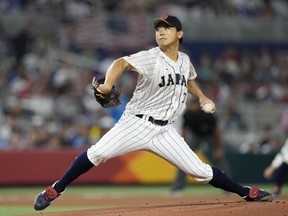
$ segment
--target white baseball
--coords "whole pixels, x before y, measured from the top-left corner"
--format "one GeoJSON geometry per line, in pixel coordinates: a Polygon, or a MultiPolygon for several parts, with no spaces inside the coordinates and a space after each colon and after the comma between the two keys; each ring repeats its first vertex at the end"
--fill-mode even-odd
{"type": "Polygon", "coordinates": [[[209,103],[207,103],[203,106],[202,110],[206,113],[212,113],[214,108],[213,104],[209,103]]]}

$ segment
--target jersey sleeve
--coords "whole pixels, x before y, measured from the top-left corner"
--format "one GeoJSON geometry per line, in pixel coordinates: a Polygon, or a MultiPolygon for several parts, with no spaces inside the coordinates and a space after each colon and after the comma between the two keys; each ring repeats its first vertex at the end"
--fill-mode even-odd
{"type": "Polygon", "coordinates": [[[142,51],[129,55],[123,57],[126,61],[136,69],[136,73],[137,72],[143,75],[148,73],[149,69],[151,69],[154,61],[155,61],[155,58],[153,54],[152,56],[150,52],[145,50],[146,51],[142,51]]]}
{"type": "Polygon", "coordinates": [[[283,157],[280,151],[274,158],[272,162],[271,161],[271,166],[276,169],[280,167],[280,166],[284,161],[283,157]]]}
{"type": "Polygon", "coordinates": [[[271,164],[272,167],[276,168],[280,167],[280,165],[284,162],[288,164],[288,138],[287,138],[279,153],[277,153],[277,154],[272,161],[271,164]]]}
{"type": "Polygon", "coordinates": [[[194,80],[197,76],[196,70],[195,69],[192,63],[191,62],[190,60],[189,69],[189,76],[188,80],[194,80]]]}

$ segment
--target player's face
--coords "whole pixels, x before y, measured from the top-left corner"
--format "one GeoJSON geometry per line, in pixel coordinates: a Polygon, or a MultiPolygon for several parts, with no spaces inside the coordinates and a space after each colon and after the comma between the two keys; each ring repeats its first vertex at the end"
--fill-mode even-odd
{"type": "Polygon", "coordinates": [[[181,31],[178,32],[176,28],[168,25],[161,25],[157,27],[155,33],[155,37],[157,44],[161,47],[166,47],[173,44],[178,43],[179,43],[179,39],[183,36],[183,32],[181,31]]]}

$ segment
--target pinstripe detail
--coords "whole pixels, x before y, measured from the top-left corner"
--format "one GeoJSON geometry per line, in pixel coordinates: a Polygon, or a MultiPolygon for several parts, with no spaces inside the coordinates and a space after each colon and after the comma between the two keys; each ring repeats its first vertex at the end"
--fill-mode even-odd
{"type": "Polygon", "coordinates": [[[185,108],[186,96],[184,99],[184,93],[187,94],[187,80],[194,79],[197,75],[193,66],[188,56],[184,53],[178,52],[178,61],[174,62],[162,53],[160,49],[157,47],[146,51],[142,51],[123,58],[135,67],[139,74],[137,84],[131,100],[126,106],[126,110],[117,124],[109,131],[94,145],[89,148],[87,152],[88,158],[94,165],[98,165],[108,159],[134,151],[141,150],[149,150],[162,157],[168,161],[194,177],[198,181],[209,183],[213,175],[211,166],[202,162],[194,152],[189,147],[173,126],[169,124],[165,126],[157,126],[145,119],[136,117],[135,114],[141,114],[151,116],[155,119],[160,120],[169,120],[170,122],[176,119],[185,108]]]}
{"type": "MultiPolygon", "coordinates": [[[[165,108],[164,113],[165,111],[165,116],[162,118],[165,119],[169,118],[168,113],[167,115],[168,110],[172,109],[171,108],[171,104],[174,103],[174,100],[167,100],[168,105],[169,104],[167,108],[165,108]]],[[[161,57],[166,64],[170,66],[172,71],[173,71],[174,74],[176,74],[175,69],[167,60],[168,59],[165,59],[162,55],[161,57]]],[[[173,90],[173,93],[171,97],[172,97],[172,99],[175,94],[176,84],[173,90]]],[[[171,88],[173,87],[172,85],[171,88]]]]}
{"type": "Polygon", "coordinates": [[[152,141],[153,145],[149,148],[158,155],[164,158],[177,167],[178,167],[188,174],[193,176],[196,180],[205,182],[209,182],[212,178],[213,174],[210,165],[203,163],[193,151],[189,147],[185,142],[175,130],[175,129],[170,130],[165,132],[166,133],[161,133],[160,137],[158,137],[152,141]]]}
{"type": "MultiPolygon", "coordinates": [[[[175,143],[182,141],[183,142],[179,145],[180,147],[185,146],[185,149],[183,148],[180,149],[185,151],[183,155],[183,152],[178,153],[187,166],[188,169],[190,169],[187,173],[194,176],[195,177],[199,176],[199,172],[201,177],[206,177],[207,175],[207,167],[208,167],[208,171],[210,171],[210,166],[208,166],[202,162],[199,158],[190,148],[186,143],[183,138],[180,137],[178,133],[174,130],[171,130],[171,132],[166,134],[171,138],[171,140],[174,138],[178,138],[178,140],[176,140],[174,139],[174,145],[172,142],[171,145],[175,146],[175,143]],[[198,174],[198,175],[193,173],[196,169],[198,174]],[[192,153],[194,157],[191,157],[190,153],[192,153]],[[188,161],[182,156],[184,155],[188,160],[188,161]],[[193,166],[190,165],[193,164],[193,166]]],[[[181,166],[181,164],[178,164],[178,166],[181,166]]],[[[178,146],[177,144],[176,147],[178,146]]]]}
{"type": "Polygon", "coordinates": [[[149,150],[162,157],[171,163],[193,176],[197,181],[208,182],[212,179],[212,170],[210,166],[202,162],[194,152],[189,147],[182,138],[170,124],[163,127],[154,125],[150,122],[132,115],[124,115],[118,123],[109,131],[94,145],[88,149],[87,154],[90,161],[96,166],[107,160],[133,151],[142,150],[149,150]]]}
{"type": "MultiPolygon", "coordinates": [[[[178,104],[178,105],[174,112],[174,115],[176,115],[178,109],[181,105],[181,103],[185,103],[186,98],[186,96],[184,101],[180,98],[179,97],[178,104]]],[[[183,57],[181,60],[180,71],[179,69],[180,72],[180,76],[181,74],[181,69],[183,66],[183,57]]],[[[180,95],[182,95],[184,93],[182,87],[180,90],[180,95]]],[[[186,78],[186,86],[187,84],[188,78],[187,80],[186,78]]],[[[187,95],[187,92],[186,93],[187,95]]]]}
{"type": "Polygon", "coordinates": [[[288,163],[288,137],[287,137],[285,142],[278,153],[275,156],[271,163],[272,166],[276,169],[280,167],[283,162],[288,163]]]}
{"type": "Polygon", "coordinates": [[[146,51],[142,51],[123,58],[136,68],[139,73],[138,82],[132,98],[126,107],[126,114],[133,114],[140,113],[152,116],[157,119],[174,121],[185,108],[186,97],[184,97],[184,93],[187,94],[187,79],[194,79],[196,75],[194,68],[190,66],[190,59],[186,54],[179,52],[179,57],[176,63],[163,54],[160,49],[157,47],[146,51]],[[163,80],[163,76],[167,85],[168,76],[172,76],[174,80],[174,85],[159,87],[159,85],[163,80]],[[185,77],[185,85],[181,86],[182,80],[179,85],[176,85],[176,75],[185,77]]]}
{"type": "Polygon", "coordinates": [[[152,138],[153,134],[153,130],[156,126],[135,116],[133,117],[125,118],[121,120],[109,131],[94,145],[89,148],[87,154],[89,158],[93,164],[97,165],[103,161],[105,161],[109,159],[129,152],[147,148],[149,142],[152,138]]]}
{"type": "MultiPolygon", "coordinates": [[[[118,148],[113,151],[115,152],[110,154],[113,155],[110,157],[115,157],[119,155],[119,152],[126,153],[139,150],[145,148],[143,149],[147,149],[146,145],[147,146],[150,140],[148,140],[145,142],[142,140],[144,139],[139,137],[135,144],[130,146],[125,144],[125,142],[120,143],[118,148]]],[[[143,127],[141,131],[137,132],[137,134],[144,134],[144,132],[149,131],[149,133],[147,133],[145,137],[150,137],[153,130],[149,130],[148,126],[146,126],[147,122],[142,122],[142,124],[137,128],[143,127]]],[[[135,139],[134,134],[132,138],[133,139],[129,139],[131,140],[135,139]]],[[[136,132],[135,130],[134,132],[136,132]]],[[[140,120],[141,122],[141,119],[140,120]]]]}

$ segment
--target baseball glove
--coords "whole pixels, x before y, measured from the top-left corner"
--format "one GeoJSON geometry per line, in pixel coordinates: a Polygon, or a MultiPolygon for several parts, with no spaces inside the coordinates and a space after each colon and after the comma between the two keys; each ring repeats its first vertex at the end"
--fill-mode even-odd
{"type": "Polygon", "coordinates": [[[91,88],[94,92],[94,95],[96,100],[102,107],[107,108],[114,107],[120,105],[121,105],[120,96],[120,91],[116,89],[116,88],[117,87],[113,86],[110,92],[106,94],[99,92],[97,89],[99,85],[104,83],[105,79],[103,78],[98,80],[94,77],[92,81],[91,88]]]}

